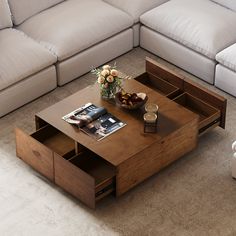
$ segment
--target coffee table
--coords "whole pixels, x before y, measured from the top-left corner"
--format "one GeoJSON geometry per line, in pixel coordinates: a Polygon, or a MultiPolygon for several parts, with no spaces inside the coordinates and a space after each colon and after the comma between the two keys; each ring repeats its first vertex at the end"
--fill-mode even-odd
{"type": "Polygon", "coordinates": [[[146,72],[133,80],[126,81],[125,89],[130,92],[143,92],[148,94],[149,102],[158,104],[159,108],[158,133],[154,134],[144,134],[143,129],[143,113],[142,109],[134,111],[123,110],[113,103],[101,99],[97,85],[89,86],[35,115],[36,131],[30,135],[16,127],[16,155],[50,180],[85,203],[89,207],[94,208],[99,200],[112,193],[119,196],[162,169],[185,154],[191,151],[196,147],[199,135],[218,125],[224,127],[225,118],[226,100],[218,95],[207,90],[178,75],[152,60],[147,58],[146,65],[146,72]],[[104,106],[111,113],[128,125],[100,141],[97,141],[61,119],[66,114],[89,102],[91,102],[98,106],[104,106]]]}

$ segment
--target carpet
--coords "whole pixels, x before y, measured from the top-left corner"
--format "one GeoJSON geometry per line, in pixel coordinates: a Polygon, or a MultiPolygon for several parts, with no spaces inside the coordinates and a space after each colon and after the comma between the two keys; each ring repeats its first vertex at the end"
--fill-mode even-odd
{"type": "Polygon", "coordinates": [[[89,73],[74,81],[47,94],[0,119],[0,235],[5,236],[24,235],[51,235],[62,236],[66,235],[97,236],[130,235],[143,236],[147,235],[174,236],[222,235],[223,236],[236,235],[236,181],[231,178],[231,160],[232,156],[231,145],[236,138],[236,99],[227,94],[141,49],[137,48],[116,59],[118,69],[133,77],[145,71],[145,57],[148,56],[157,60],[178,72],[185,75],[224,96],[228,99],[227,120],[226,131],[218,128],[201,137],[197,149],[182,158],[117,199],[110,196],[100,202],[97,206],[96,210],[92,210],[53,184],[43,178],[36,172],[16,157],[15,152],[14,127],[19,127],[30,133],[34,131],[34,114],[91,84],[95,81],[94,75],[89,73]]]}

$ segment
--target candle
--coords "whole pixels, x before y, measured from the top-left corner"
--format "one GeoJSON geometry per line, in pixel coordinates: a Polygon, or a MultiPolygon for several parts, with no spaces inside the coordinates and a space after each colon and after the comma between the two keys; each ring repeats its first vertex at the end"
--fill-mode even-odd
{"type": "Polygon", "coordinates": [[[147,113],[156,113],[157,115],[158,110],[158,106],[157,105],[152,103],[148,103],[147,105],[146,103],[145,110],[147,113]]]}
{"type": "Polygon", "coordinates": [[[156,123],[157,119],[157,115],[156,114],[152,112],[147,112],[149,113],[145,113],[144,116],[144,121],[147,123],[156,123]]]}

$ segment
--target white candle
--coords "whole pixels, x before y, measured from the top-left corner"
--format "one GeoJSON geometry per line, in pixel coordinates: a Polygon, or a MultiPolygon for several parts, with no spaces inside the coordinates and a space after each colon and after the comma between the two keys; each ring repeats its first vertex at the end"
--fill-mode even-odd
{"type": "Polygon", "coordinates": [[[149,103],[145,105],[145,111],[148,113],[157,113],[158,111],[158,106],[157,105],[152,103],[149,103]]]}
{"type": "Polygon", "coordinates": [[[144,116],[144,121],[148,123],[156,123],[157,119],[157,115],[156,114],[152,112],[147,112],[149,113],[145,113],[144,116]]]}

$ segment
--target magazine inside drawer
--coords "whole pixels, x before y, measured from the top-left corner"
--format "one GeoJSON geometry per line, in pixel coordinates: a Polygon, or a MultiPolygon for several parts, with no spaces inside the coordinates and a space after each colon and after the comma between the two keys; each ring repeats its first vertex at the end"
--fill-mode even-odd
{"type": "Polygon", "coordinates": [[[168,82],[150,73],[145,73],[135,78],[137,81],[147,86],[161,94],[169,98],[172,98],[176,96],[180,93],[180,89],[176,87],[168,82]]]}
{"type": "Polygon", "coordinates": [[[199,133],[201,133],[207,130],[212,127],[219,125],[220,121],[220,111],[214,107],[207,103],[187,93],[183,93],[174,99],[174,101],[181,105],[185,107],[189,110],[199,115],[199,133]]]}
{"type": "Polygon", "coordinates": [[[49,125],[47,125],[37,130],[35,133],[31,134],[32,137],[49,148],[53,151],[62,156],[71,151],[74,150],[75,146],[75,144],[74,140],[70,138],[55,128],[49,125]]]}

